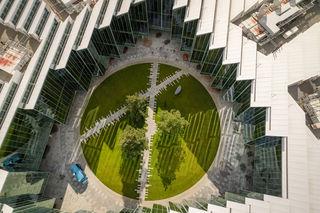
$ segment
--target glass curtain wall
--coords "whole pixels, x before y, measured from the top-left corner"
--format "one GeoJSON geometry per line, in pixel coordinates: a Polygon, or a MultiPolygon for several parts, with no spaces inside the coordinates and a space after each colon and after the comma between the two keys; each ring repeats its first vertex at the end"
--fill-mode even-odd
{"type": "Polygon", "coordinates": [[[187,22],[184,23],[182,36],[181,43],[181,51],[185,51],[190,52],[192,51],[193,44],[197,29],[198,20],[195,20],[187,22]]]}
{"type": "Polygon", "coordinates": [[[145,36],[149,34],[149,29],[147,9],[147,6],[145,1],[144,1],[134,4],[131,5],[129,13],[130,15],[131,24],[134,36],[137,37],[145,36]]]}
{"type": "Polygon", "coordinates": [[[203,61],[202,62],[203,66],[202,64],[201,74],[210,75],[214,78],[217,73],[217,71],[221,68],[222,64],[223,56],[223,49],[208,49],[203,61]]]}
{"type": "Polygon", "coordinates": [[[95,29],[92,35],[92,41],[99,55],[114,57],[120,57],[120,53],[114,36],[110,27],[105,27],[107,28],[99,29],[95,29]]]}
{"type": "Polygon", "coordinates": [[[114,16],[111,23],[111,28],[114,36],[115,35],[116,35],[115,38],[117,45],[123,46],[125,45],[134,46],[135,41],[134,40],[133,33],[130,20],[129,13],[127,13],[120,16],[114,16]]]}
{"type": "Polygon", "coordinates": [[[41,113],[51,118],[60,123],[65,123],[66,119],[74,97],[75,93],[80,87],[78,83],[70,73],[65,69],[58,70],[54,70],[50,69],[45,81],[44,85],[41,91],[39,99],[37,101],[35,109],[41,113]]]}
{"type": "Polygon", "coordinates": [[[174,0],[147,0],[148,15],[149,25],[151,29],[162,30],[167,31],[171,31],[172,8],[173,6],[174,0]]]}
{"type": "Polygon", "coordinates": [[[282,150],[282,142],[283,138],[279,137],[272,137],[266,136],[256,140],[252,143],[251,147],[254,151],[253,180],[253,191],[264,194],[267,194],[277,196],[281,196],[282,190],[282,170],[281,166],[282,150]]]}
{"type": "Polygon", "coordinates": [[[2,163],[9,158],[13,157],[17,159],[17,163],[7,168],[9,170],[19,171],[24,170],[33,170],[38,169],[41,161],[44,150],[48,140],[48,138],[52,128],[53,122],[52,120],[40,114],[33,110],[18,109],[14,117],[9,129],[3,142],[0,149],[0,158],[2,163]]]}
{"type": "Polygon", "coordinates": [[[172,11],[172,26],[171,35],[171,39],[176,39],[180,40],[181,39],[183,27],[185,15],[186,9],[186,7],[181,7],[172,11]]]}
{"type": "Polygon", "coordinates": [[[225,90],[229,89],[234,83],[236,80],[236,76],[238,65],[236,64],[230,64],[226,65],[223,65],[217,75],[213,76],[212,87],[217,88],[215,89],[225,90]]]}
{"type": "Polygon", "coordinates": [[[266,108],[264,107],[250,107],[236,118],[236,120],[240,121],[243,125],[243,130],[242,130],[245,142],[249,142],[257,139],[264,136],[265,135],[266,121],[266,108]]]}
{"type": "Polygon", "coordinates": [[[208,34],[206,34],[202,35],[196,36],[196,40],[193,49],[191,59],[190,61],[194,63],[200,63],[203,59],[204,56],[207,51],[209,43],[210,37],[212,35],[208,34]]]}

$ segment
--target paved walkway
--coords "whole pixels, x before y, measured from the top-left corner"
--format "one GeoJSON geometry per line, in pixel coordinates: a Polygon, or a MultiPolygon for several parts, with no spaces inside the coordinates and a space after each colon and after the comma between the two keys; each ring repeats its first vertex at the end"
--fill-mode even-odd
{"type": "MultiPolygon", "coordinates": [[[[151,155],[152,149],[151,151],[153,137],[155,134],[157,130],[157,126],[154,118],[155,114],[154,112],[156,109],[156,104],[155,97],[156,93],[151,93],[149,97],[149,105],[147,108],[147,113],[146,124],[147,126],[146,137],[148,145],[147,144],[147,149],[144,150],[143,154],[141,171],[139,181],[140,182],[139,189],[139,195],[140,193],[139,200],[142,205],[144,201],[148,194],[148,179],[150,172],[151,155]]],[[[150,72],[150,90],[152,91],[157,85],[157,80],[158,72],[159,68],[158,63],[153,63],[150,72]]]]}
{"type": "Polygon", "coordinates": [[[214,161],[206,175],[197,183],[194,186],[182,193],[169,199],[154,201],[147,201],[143,202],[143,206],[152,206],[153,203],[157,203],[167,205],[168,201],[180,203],[186,200],[197,198],[209,199],[213,195],[219,195],[219,191],[228,191],[235,186],[241,186],[245,184],[244,175],[239,169],[239,165],[241,160],[236,157],[243,152],[244,146],[241,140],[238,140],[232,136],[236,125],[233,121],[232,105],[222,101],[218,92],[211,88],[211,79],[200,74],[196,69],[196,65],[186,62],[182,60],[182,55],[178,50],[178,46],[171,42],[169,46],[164,46],[161,39],[155,40],[151,48],[143,47],[139,40],[136,48],[130,48],[127,54],[123,56],[122,60],[115,63],[108,69],[106,75],[94,80],[90,89],[87,93],[78,93],[76,96],[66,124],[59,127],[59,131],[53,134],[49,141],[50,150],[46,153],[42,166],[42,170],[50,172],[50,176],[46,190],[45,195],[57,198],[57,207],[66,212],[75,212],[81,210],[85,210],[100,213],[104,213],[108,211],[120,211],[123,207],[134,208],[138,205],[138,201],[124,197],[114,192],[104,185],[94,174],[88,166],[82,152],[80,142],[80,123],[82,115],[93,91],[105,78],[131,64],[144,63],[159,63],[170,64],[180,69],[183,74],[189,74],[196,78],[207,90],[212,97],[218,109],[221,120],[221,139],[218,152],[214,161]],[[89,183],[86,189],[82,189],[74,185],[67,168],[74,161],[79,162],[83,167],[89,179],[89,183]]]}

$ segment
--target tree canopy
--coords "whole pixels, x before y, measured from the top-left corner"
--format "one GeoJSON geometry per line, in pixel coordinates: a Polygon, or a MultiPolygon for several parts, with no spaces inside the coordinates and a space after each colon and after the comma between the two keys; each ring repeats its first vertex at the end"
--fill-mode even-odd
{"type": "Polygon", "coordinates": [[[121,136],[120,141],[124,155],[127,158],[134,158],[140,155],[141,151],[145,149],[147,145],[147,143],[145,135],[145,130],[143,129],[136,129],[129,125],[127,125],[123,132],[121,136]]]}
{"type": "Polygon", "coordinates": [[[127,104],[129,122],[131,125],[137,128],[139,128],[143,127],[146,115],[147,100],[144,97],[136,95],[130,95],[126,97],[126,106],[127,104]]]}
{"type": "Polygon", "coordinates": [[[165,133],[179,133],[182,129],[188,125],[189,125],[189,122],[182,117],[180,112],[177,110],[173,110],[169,111],[163,110],[158,113],[158,119],[157,123],[159,130],[165,133]]]}

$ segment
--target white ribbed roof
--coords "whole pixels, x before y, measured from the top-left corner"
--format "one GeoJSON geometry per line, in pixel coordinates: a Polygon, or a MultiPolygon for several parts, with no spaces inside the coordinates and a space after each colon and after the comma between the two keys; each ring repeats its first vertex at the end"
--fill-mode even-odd
{"type": "Polygon", "coordinates": [[[218,0],[202,0],[201,18],[199,20],[197,28],[197,33],[196,31],[197,36],[209,33],[212,33],[213,29],[214,22],[216,9],[216,1],[218,0]]]}
{"type": "Polygon", "coordinates": [[[185,19],[184,21],[186,22],[194,20],[201,18],[200,17],[201,10],[202,0],[189,0],[189,4],[186,10],[186,14],[185,19]]]}
{"type": "Polygon", "coordinates": [[[231,64],[240,63],[241,59],[242,49],[242,29],[238,26],[231,23],[230,23],[229,27],[228,34],[227,46],[224,51],[224,57],[223,64],[231,64]]]}
{"type": "Polygon", "coordinates": [[[65,68],[72,50],[75,42],[79,33],[79,31],[82,25],[86,14],[89,10],[90,6],[89,5],[85,7],[77,17],[73,24],[72,31],[71,29],[70,35],[67,42],[62,54],[62,56],[55,69],[60,69],[65,68]]]}
{"type": "Polygon", "coordinates": [[[108,6],[105,13],[103,20],[99,27],[99,29],[104,28],[110,26],[113,16],[113,14],[114,16],[116,11],[118,0],[109,0],[108,6]]]}
{"type": "Polygon", "coordinates": [[[254,41],[250,40],[243,36],[242,49],[242,56],[240,64],[240,68],[238,73],[237,80],[250,80],[255,79],[256,74],[257,58],[257,45],[254,41]]]}
{"type": "Polygon", "coordinates": [[[228,37],[229,23],[229,22],[230,0],[217,0],[216,18],[215,19],[213,37],[212,41],[211,41],[209,49],[214,49],[226,47],[228,37]]]}
{"type": "Polygon", "coordinates": [[[176,0],[174,1],[173,10],[179,8],[187,6],[188,2],[188,0],[176,0]]]}
{"type": "Polygon", "coordinates": [[[87,48],[91,39],[91,37],[98,20],[102,7],[105,0],[101,0],[97,2],[93,8],[92,11],[88,24],[88,25],[84,34],[81,42],[78,48],[79,49],[83,49],[87,48]]]}
{"type": "Polygon", "coordinates": [[[129,12],[130,6],[132,2],[132,0],[123,0],[119,11],[117,12],[117,16],[119,16],[129,12]]]}
{"type": "Polygon", "coordinates": [[[244,10],[245,4],[245,0],[231,0],[230,16],[230,20],[233,21],[241,15],[244,10]]]}

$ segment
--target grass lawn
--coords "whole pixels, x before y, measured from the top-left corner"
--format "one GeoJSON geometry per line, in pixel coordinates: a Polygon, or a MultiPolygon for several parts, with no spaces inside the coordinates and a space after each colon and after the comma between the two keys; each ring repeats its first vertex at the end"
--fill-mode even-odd
{"type": "Polygon", "coordinates": [[[165,110],[176,109],[180,111],[182,115],[190,122],[189,126],[180,134],[174,135],[166,134],[160,135],[158,132],[154,139],[151,163],[152,171],[151,173],[148,200],[153,200],[169,198],[183,192],[198,182],[208,169],[214,160],[218,147],[220,139],[220,123],[218,113],[213,101],[203,86],[192,76],[182,78],[176,85],[170,87],[163,93],[157,97],[158,105],[158,110],[165,110]],[[174,91],[178,85],[182,85],[182,93],[178,96],[174,96],[174,91]]]}
{"type": "Polygon", "coordinates": [[[130,66],[123,69],[117,72],[109,77],[97,87],[91,96],[88,104],[84,113],[82,117],[81,124],[81,134],[85,127],[90,128],[100,117],[108,115],[111,112],[116,110],[116,109],[124,104],[125,99],[127,95],[131,95],[142,90],[146,90],[148,87],[148,80],[150,72],[150,63],[140,64],[130,66]]]}
{"type": "Polygon", "coordinates": [[[106,128],[101,132],[99,136],[90,139],[87,143],[82,145],[84,155],[91,170],[95,173],[99,180],[111,189],[116,192],[131,198],[137,198],[138,194],[134,191],[136,190],[137,186],[138,171],[140,167],[140,159],[138,158],[134,160],[127,160],[122,157],[122,152],[121,145],[119,141],[121,135],[124,129],[127,124],[127,120],[125,118],[118,122],[113,125],[106,128]]]}
{"type": "Polygon", "coordinates": [[[157,81],[158,85],[160,83],[167,77],[174,74],[175,72],[179,70],[179,68],[164,64],[159,64],[159,72],[157,81]]]}

